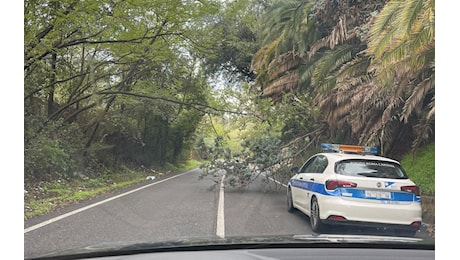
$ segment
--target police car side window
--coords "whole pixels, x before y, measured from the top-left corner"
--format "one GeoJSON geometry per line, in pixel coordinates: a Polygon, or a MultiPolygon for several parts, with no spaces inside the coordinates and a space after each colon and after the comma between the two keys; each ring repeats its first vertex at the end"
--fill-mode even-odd
{"type": "Polygon", "coordinates": [[[313,170],[313,165],[316,158],[317,157],[312,157],[314,158],[310,158],[302,167],[299,172],[302,173],[311,173],[312,168],[313,170]]]}
{"type": "Polygon", "coordinates": [[[316,166],[315,173],[323,173],[326,168],[328,164],[328,161],[326,156],[320,155],[316,158],[315,162],[316,166]]]}
{"type": "Polygon", "coordinates": [[[322,173],[325,169],[327,166],[328,162],[326,157],[321,155],[319,155],[312,158],[304,164],[300,171],[302,173],[322,173]]]}

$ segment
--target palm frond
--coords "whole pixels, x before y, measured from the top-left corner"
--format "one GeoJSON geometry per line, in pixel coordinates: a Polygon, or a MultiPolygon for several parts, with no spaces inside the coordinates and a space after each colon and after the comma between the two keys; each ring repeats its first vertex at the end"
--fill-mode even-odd
{"type": "Polygon", "coordinates": [[[348,31],[346,23],[346,19],[345,15],[342,15],[339,19],[338,23],[337,24],[332,30],[330,34],[317,41],[313,44],[308,52],[308,57],[310,58],[316,54],[321,48],[326,47],[331,48],[329,49],[334,49],[335,46],[349,40],[350,36],[348,33],[348,31]]]}
{"type": "Polygon", "coordinates": [[[312,77],[312,85],[316,87],[317,86],[320,88],[319,91],[324,91],[332,89],[330,84],[324,86],[323,84],[326,78],[330,75],[335,75],[342,64],[343,65],[347,61],[351,60],[354,48],[354,46],[348,45],[341,45],[334,49],[326,51],[321,57],[316,64],[312,77]]]}
{"type": "Polygon", "coordinates": [[[435,97],[434,95],[431,101],[428,105],[427,108],[428,106],[427,116],[426,114],[426,119],[434,120],[435,114],[435,97]]]}
{"type": "Polygon", "coordinates": [[[366,56],[359,55],[354,57],[353,59],[341,66],[339,72],[337,76],[338,84],[349,80],[349,83],[355,85],[359,82],[363,83],[362,79],[369,79],[368,73],[367,71],[370,64],[370,59],[366,56]],[[351,83],[355,80],[358,80],[358,82],[351,83]]]}
{"type": "Polygon", "coordinates": [[[391,29],[392,25],[394,25],[397,18],[397,13],[400,8],[401,4],[399,0],[390,0],[381,11],[377,18],[372,25],[369,31],[369,39],[368,48],[367,52],[377,58],[383,54],[389,43],[391,43],[396,36],[397,30],[393,28],[391,29]]]}
{"type": "Polygon", "coordinates": [[[286,74],[272,82],[266,87],[263,90],[263,95],[268,97],[297,89],[298,78],[298,74],[297,71],[295,71],[286,74]]]}
{"type": "Polygon", "coordinates": [[[409,35],[421,28],[420,18],[419,17],[422,12],[421,11],[424,5],[425,1],[417,0],[405,0],[402,10],[397,14],[399,15],[398,20],[400,23],[399,29],[403,30],[404,35],[409,35]]]}
{"type": "Polygon", "coordinates": [[[435,82],[434,81],[434,77],[430,77],[421,82],[414,87],[412,93],[406,101],[402,111],[401,120],[402,120],[406,123],[408,122],[408,118],[413,112],[416,108],[421,109],[423,102],[424,99],[429,92],[434,89],[435,82]]]}
{"type": "Polygon", "coordinates": [[[289,52],[289,53],[282,54],[277,57],[277,58],[272,60],[268,66],[269,80],[273,80],[277,78],[281,75],[285,73],[294,69],[296,69],[299,64],[301,59],[300,59],[299,55],[293,52],[289,52]]]}
{"type": "Polygon", "coordinates": [[[415,149],[419,147],[423,144],[428,140],[430,140],[431,136],[435,133],[433,133],[434,125],[434,120],[433,120],[426,118],[422,118],[418,123],[414,125],[414,130],[416,138],[415,139],[412,143],[412,149],[415,149]]]}

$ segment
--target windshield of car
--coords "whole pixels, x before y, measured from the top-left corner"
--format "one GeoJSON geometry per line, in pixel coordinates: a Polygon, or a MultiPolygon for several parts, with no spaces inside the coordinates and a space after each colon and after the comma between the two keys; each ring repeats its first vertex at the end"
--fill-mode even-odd
{"type": "MultiPolygon", "coordinates": [[[[325,242],[368,241],[370,245],[393,237],[392,242],[435,241],[435,0],[367,0],[33,0],[20,3],[22,28],[16,30],[24,33],[19,55],[22,88],[13,82],[10,89],[20,89],[20,116],[25,127],[20,141],[5,134],[5,138],[23,144],[24,173],[21,182],[24,258],[33,258],[50,254],[68,254],[77,250],[104,251],[162,246],[266,243],[325,242]],[[323,147],[353,149],[333,158],[323,147]],[[344,160],[334,164],[338,158],[370,158],[361,160],[344,160]],[[374,160],[383,157],[398,163],[374,160]],[[377,155],[358,157],[361,152],[377,155]],[[336,238],[344,235],[357,237],[344,239],[336,238]],[[362,182],[372,188],[364,190],[362,182]]],[[[4,120],[4,129],[17,124],[4,120]]]]}
{"type": "Polygon", "coordinates": [[[404,179],[408,178],[402,168],[397,164],[389,162],[384,161],[370,160],[355,160],[344,160],[336,163],[335,170],[336,173],[351,176],[357,176],[374,177],[383,178],[404,179]]]}

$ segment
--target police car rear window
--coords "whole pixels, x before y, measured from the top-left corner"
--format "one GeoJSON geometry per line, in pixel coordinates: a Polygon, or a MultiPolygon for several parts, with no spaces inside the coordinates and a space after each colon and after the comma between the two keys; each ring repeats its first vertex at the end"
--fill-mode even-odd
{"type": "Polygon", "coordinates": [[[401,166],[395,163],[383,161],[371,160],[358,160],[355,159],[351,160],[344,160],[336,163],[335,168],[335,173],[350,176],[356,176],[380,178],[405,179],[409,179],[408,178],[401,166]]]}

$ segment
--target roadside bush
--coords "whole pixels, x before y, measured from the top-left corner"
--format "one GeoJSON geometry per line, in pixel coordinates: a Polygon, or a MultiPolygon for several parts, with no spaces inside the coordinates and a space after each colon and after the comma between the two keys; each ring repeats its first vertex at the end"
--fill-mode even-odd
{"type": "Polygon", "coordinates": [[[65,124],[61,121],[51,121],[41,128],[35,126],[30,124],[26,125],[24,139],[24,176],[26,180],[47,181],[59,178],[68,178],[73,176],[82,166],[82,159],[81,155],[82,149],[82,136],[80,135],[78,126],[74,124],[65,124]]]}
{"type": "Polygon", "coordinates": [[[412,153],[405,155],[401,161],[402,166],[406,171],[410,178],[412,180],[418,185],[421,191],[422,195],[429,195],[433,196],[435,193],[435,144],[431,143],[419,149],[412,153]]]}

